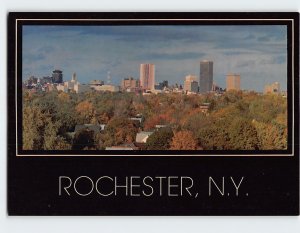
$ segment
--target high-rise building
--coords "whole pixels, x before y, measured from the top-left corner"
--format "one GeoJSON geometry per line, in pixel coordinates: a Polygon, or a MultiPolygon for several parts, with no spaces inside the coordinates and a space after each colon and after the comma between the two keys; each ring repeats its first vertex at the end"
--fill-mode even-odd
{"type": "Polygon", "coordinates": [[[121,86],[122,90],[130,90],[130,91],[134,90],[139,87],[139,80],[134,79],[133,77],[128,77],[130,78],[124,78],[121,82],[121,86]]]}
{"type": "Polygon", "coordinates": [[[276,94],[280,93],[280,84],[277,82],[275,82],[269,85],[266,85],[264,89],[264,93],[267,94],[269,93],[276,94]]]}
{"type": "Polygon", "coordinates": [[[65,90],[69,91],[67,92],[74,90],[74,86],[78,83],[76,73],[73,73],[71,80],[72,81],[65,81],[64,84],[65,90]]]}
{"type": "Polygon", "coordinates": [[[188,75],[185,77],[184,86],[184,91],[189,92],[197,93],[198,91],[198,86],[197,77],[194,75],[188,75]]]}
{"type": "Polygon", "coordinates": [[[147,90],[152,90],[154,89],[155,81],[155,65],[153,64],[141,64],[140,67],[140,85],[142,89],[147,90]]]}
{"type": "Polygon", "coordinates": [[[239,91],[240,89],[240,76],[239,74],[229,73],[228,75],[227,73],[226,80],[226,91],[235,90],[239,91]]]}
{"type": "Polygon", "coordinates": [[[213,78],[213,63],[212,61],[204,60],[200,62],[200,75],[199,80],[200,90],[199,88],[200,93],[204,93],[209,92],[212,90],[213,78]]]}
{"type": "Polygon", "coordinates": [[[195,75],[188,75],[185,77],[185,81],[197,81],[197,76],[195,75]]]}
{"type": "Polygon", "coordinates": [[[61,70],[54,70],[52,74],[53,83],[63,83],[63,75],[61,70]]]}

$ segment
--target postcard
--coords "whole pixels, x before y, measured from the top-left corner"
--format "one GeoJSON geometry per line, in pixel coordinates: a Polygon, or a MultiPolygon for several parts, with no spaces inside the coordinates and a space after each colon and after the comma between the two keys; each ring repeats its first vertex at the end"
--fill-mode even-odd
{"type": "Polygon", "coordinates": [[[8,215],[299,215],[299,13],[200,13],[194,12],[170,13],[130,12],[122,13],[10,12],[8,20],[8,215]]]}

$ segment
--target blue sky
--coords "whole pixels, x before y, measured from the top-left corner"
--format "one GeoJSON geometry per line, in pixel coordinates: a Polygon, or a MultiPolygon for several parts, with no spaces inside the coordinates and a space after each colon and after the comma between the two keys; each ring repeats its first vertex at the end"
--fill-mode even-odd
{"type": "Polygon", "coordinates": [[[220,26],[143,26],[23,26],[23,80],[32,74],[39,77],[50,75],[54,69],[63,69],[64,80],[70,80],[73,72],[77,73],[78,80],[82,83],[86,83],[91,80],[98,79],[106,81],[108,70],[110,72],[112,83],[119,85],[122,78],[130,76],[139,79],[139,64],[144,63],[153,63],[156,67],[156,82],[167,80],[172,84],[183,83],[184,77],[190,73],[199,76],[201,60],[212,60],[214,64],[214,82],[225,88],[225,77],[228,72],[241,73],[241,88],[251,90],[262,91],[265,84],[277,81],[281,84],[282,90],[286,90],[287,76],[287,27],[278,25],[220,26]]]}

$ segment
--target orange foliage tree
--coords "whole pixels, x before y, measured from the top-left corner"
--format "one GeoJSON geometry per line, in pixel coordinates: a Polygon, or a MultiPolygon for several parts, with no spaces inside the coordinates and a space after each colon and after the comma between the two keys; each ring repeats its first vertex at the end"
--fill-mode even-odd
{"type": "Polygon", "coordinates": [[[76,111],[79,115],[79,116],[83,118],[86,123],[90,123],[90,122],[93,117],[95,113],[95,110],[93,104],[86,100],[87,101],[83,101],[78,104],[75,109],[76,109],[76,111]]]}
{"type": "Polygon", "coordinates": [[[180,131],[174,134],[174,136],[172,140],[170,149],[175,150],[196,150],[198,147],[197,141],[194,137],[193,133],[191,131],[185,130],[184,131],[180,131]]]}

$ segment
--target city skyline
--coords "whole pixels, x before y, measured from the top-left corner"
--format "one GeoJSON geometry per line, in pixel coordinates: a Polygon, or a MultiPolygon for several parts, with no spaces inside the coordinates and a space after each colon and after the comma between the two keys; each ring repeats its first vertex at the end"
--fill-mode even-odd
{"type": "Polygon", "coordinates": [[[131,76],[139,80],[140,63],[153,63],[156,68],[156,82],[167,80],[171,83],[183,83],[185,76],[191,74],[199,76],[199,61],[208,59],[214,62],[214,81],[221,86],[226,87],[226,74],[230,72],[239,73],[243,76],[242,89],[262,91],[265,85],[276,81],[280,82],[282,89],[286,89],[287,77],[287,43],[286,26],[273,25],[246,26],[241,26],[23,26],[23,81],[30,75],[43,76],[51,75],[52,70],[57,69],[63,70],[65,80],[69,80],[74,71],[78,74],[78,79],[83,83],[87,83],[92,80],[97,79],[106,81],[107,72],[110,71],[113,84],[119,85],[122,79],[131,76]]]}

